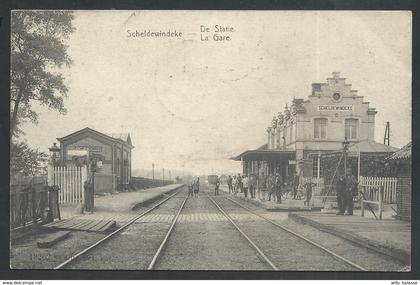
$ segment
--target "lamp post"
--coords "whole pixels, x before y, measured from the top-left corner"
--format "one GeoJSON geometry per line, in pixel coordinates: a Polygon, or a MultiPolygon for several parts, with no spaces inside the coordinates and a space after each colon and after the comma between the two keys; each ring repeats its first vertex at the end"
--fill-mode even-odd
{"type": "Polygon", "coordinates": [[[55,184],[55,170],[57,155],[60,151],[60,148],[55,144],[57,143],[53,143],[53,144],[49,149],[52,159],[52,183],[51,187],[49,191],[49,207],[52,214],[52,219],[54,219],[54,212],[58,212],[57,213],[59,220],[61,220],[61,216],[59,208],[58,199],[58,188],[55,184]],[[54,211],[54,208],[56,208],[56,211],[54,211]]]}
{"type": "Polygon", "coordinates": [[[346,137],[345,139],[342,143],[343,147],[343,151],[344,165],[344,175],[346,175],[347,171],[347,154],[349,142],[346,137]]]}
{"type": "Polygon", "coordinates": [[[52,157],[52,166],[55,167],[56,163],[57,153],[60,152],[60,148],[57,146],[55,142],[54,142],[52,146],[50,147],[49,148],[50,153],[52,157]]]}

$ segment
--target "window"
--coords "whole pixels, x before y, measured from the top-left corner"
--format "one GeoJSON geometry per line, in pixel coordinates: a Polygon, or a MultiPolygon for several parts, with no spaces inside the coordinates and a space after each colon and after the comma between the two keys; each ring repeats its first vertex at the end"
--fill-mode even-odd
{"type": "Polygon", "coordinates": [[[317,139],[326,139],[326,135],[327,119],[325,118],[316,118],[318,119],[314,119],[314,138],[317,139]]]}
{"type": "Polygon", "coordinates": [[[290,144],[293,140],[293,129],[294,125],[292,124],[290,124],[290,133],[289,142],[290,144]]]}
{"type": "Polygon", "coordinates": [[[358,120],[356,119],[346,119],[345,122],[345,138],[350,140],[353,139],[357,139],[358,133],[358,120]]]}
{"type": "Polygon", "coordinates": [[[323,176],[322,170],[321,159],[321,157],[320,156],[314,156],[312,159],[312,176],[314,177],[318,177],[318,173],[320,178],[321,177],[323,176]],[[319,174],[318,172],[319,170],[319,174]]]}

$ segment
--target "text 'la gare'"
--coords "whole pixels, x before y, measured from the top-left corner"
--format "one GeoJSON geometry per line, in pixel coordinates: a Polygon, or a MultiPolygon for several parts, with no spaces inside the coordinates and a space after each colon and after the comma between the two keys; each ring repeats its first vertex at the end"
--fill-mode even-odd
{"type": "Polygon", "coordinates": [[[201,35],[200,37],[201,41],[207,41],[211,40],[216,41],[232,41],[231,34],[229,34],[235,32],[235,28],[231,26],[217,25],[213,25],[215,26],[211,27],[204,25],[200,25],[200,29],[201,35]],[[215,34],[209,34],[213,32],[215,34]]]}

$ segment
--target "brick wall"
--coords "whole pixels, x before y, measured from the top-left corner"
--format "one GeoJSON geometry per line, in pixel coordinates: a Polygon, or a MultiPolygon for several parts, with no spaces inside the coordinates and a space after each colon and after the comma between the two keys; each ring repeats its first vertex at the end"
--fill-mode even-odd
{"type": "Polygon", "coordinates": [[[411,184],[411,177],[409,176],[400,176],[402,177],[398,177],[397,188],[397,215],[398,219],[411,221],[411,193],[412,189],[411,184]]]}

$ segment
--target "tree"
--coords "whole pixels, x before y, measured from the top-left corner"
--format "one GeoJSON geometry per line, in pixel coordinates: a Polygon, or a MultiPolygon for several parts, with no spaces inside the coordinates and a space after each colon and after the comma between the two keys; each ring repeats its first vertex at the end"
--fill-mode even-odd
{"type": "Polygon", "coordinates": [[[68,46],[64,43],[75,29],[72,24],[73,17],[73,12],[69,11],[13,11],[11,15],[11,103],[11,126],[10,131],[12,138],[19,134],[19,124],[27,120],[37,124],[38,119],[38,115],[32,108],[31,102],[36,101],[65,115],[66,111],[62,100],[67,96],[68,89],[64,82],[64,78],[58,69],[64,65],[69,66],[72,62],[67,53],[68,46]]]}
{"type": "Polygon", "coordinates": [[[34,176],[44,174],[46,171],[46,164],[48,159],[48,155],[46,153],[31,149],[25,142],[21,142],[17,143],[11,143],[10,156],[10,172],[11,176],[18,174],[25,176],[34,176]]]}

